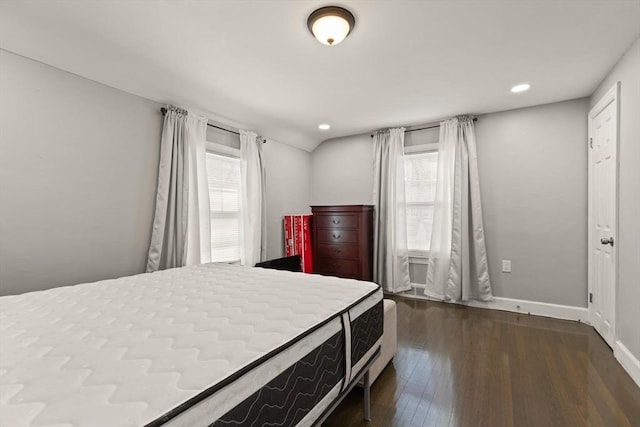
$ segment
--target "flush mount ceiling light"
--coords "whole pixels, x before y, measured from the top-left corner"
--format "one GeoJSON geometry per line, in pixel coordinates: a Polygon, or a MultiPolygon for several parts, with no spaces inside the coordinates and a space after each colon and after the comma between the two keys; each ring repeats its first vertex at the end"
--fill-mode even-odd
{"type": "Polygon", "coordinates": [[[330,125],[328,124],[321,124],[317,127],[321,130],[326,130],[330,129],[330,125]]]}
{"type": "Polygon", "coordinates": [[[530,84],[526,83],[522,83],[524,84],[519,84],[512,87],[511,90],[512,93],[519,93],[524,92],[530,89],[530,84]]]}
{"type": "Polygon", "coordinates": [[[336,6],[327,6],[318,9],[310,14],[307,21],[307,25],[309,30],[317,40],[326,45],[336,45],[345,39],[353,29],[355,22],[355,17],[349,10],[336,6]]]}

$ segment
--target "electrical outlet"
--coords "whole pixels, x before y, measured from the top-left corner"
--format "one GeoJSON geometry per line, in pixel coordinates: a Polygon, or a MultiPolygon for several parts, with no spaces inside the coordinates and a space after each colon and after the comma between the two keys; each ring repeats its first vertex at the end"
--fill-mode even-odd
{"type": "Polygon", "coordinates": [[[512,271],[511,260],[502,260],[502,272],[509,273],[512,271]]]}

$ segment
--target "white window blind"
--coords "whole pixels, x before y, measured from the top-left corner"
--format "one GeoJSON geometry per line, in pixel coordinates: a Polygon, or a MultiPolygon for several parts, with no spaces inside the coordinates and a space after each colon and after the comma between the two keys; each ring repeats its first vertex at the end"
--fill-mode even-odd
{"type": "Polygon", "coordinates": [[[407,238],[408,248],[412,256],[427,256],[430,248],[430,242],[432,231],[434,203],[435,197],[438,155],[437,151],[405,154],[405,182],[407,209],[407,238]]]}
{"type": "Polygon", "coordinates": [[[212,262],[231,262],[240,261],[240,159],[209,152],[207,152],[206,157],[210,203],[211,239],[212,262]]]}

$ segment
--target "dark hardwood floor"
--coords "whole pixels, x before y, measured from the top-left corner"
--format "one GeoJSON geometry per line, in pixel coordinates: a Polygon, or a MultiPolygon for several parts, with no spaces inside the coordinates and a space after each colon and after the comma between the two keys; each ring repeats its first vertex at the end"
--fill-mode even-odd
{"type": "Polygon", "coordinates": [[[432,302],[394,297],[398,308],[398,351],[395,358],[372,386],[372,422],[363,421],[362,391],[356,389],[346,398],[325,423],[325,427],[367,426],[524,426],[640,426],[640,390],[614,358],[611,350],[590,326],[574,322],[432,302]]]}

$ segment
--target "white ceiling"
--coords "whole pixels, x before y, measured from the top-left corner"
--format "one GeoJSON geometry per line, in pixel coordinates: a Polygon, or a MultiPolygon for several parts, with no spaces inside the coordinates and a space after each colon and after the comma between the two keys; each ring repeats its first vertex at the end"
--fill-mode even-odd
{"type": "Polygon", "coordinates": [[[333,2],[316,0],[118,1],[0,0],[0,47],[149,99],[194,108],[227,125],[252,129],[265,136],[310,151],[323,140],[389,126],[425,123],[463,113],[477,114],[588,96],[640,32],[640,0],[620,1],[559,0],[445,1],[341,1],[357,18],[356,28],[344,42],[331,48],[315,41],[306,29],[306,17],[316,8],[333,2]],[[527,81],[533,89],[517,96],[508,92],[512,84],[527,81]],[[317,124],[327,122],[333,127],[328,131],[318,131],[317,124]]]}

